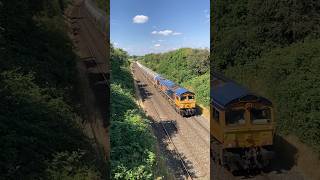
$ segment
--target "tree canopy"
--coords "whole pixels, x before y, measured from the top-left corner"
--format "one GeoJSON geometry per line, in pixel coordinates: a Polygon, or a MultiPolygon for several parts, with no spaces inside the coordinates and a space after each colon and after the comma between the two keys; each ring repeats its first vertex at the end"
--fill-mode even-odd
{"type": "Polygon", "coordinates": [[[12,0],[10,1],[0,1],[0,94],[0,140],[1,144],[0,153],[0,179],[60,179],[57,177],[71,178],[81,176],[81,179],[90,179],[101,176],[95,163],[96,156],[90,140],[85,135],[79,124],[81,118],[78,112],[77,105],[75,101],[76,72],[76,56],[73,52],[71,42],[67,35],[63,15],[63,11],[68,2],[64,0],[54,0],[50,1],[42,0],[12,0]],[[75,169],[70,169],[71,164],[75,165],[75,169]]]}
{"type": "Polygon", "coordinates": [[[196,93],[197,102],[202,105],[208,107],[209,103],[209,70],[210,66],[209,57],[210,52],[206,49],[181,48],[177,50],[164,53],[156,54],[148,54],[142,57],[138,57],[146,66],[152,69],[156,72],[177,83],[187,88],[196,93]]]}
{"type": "Polygon", "coordinates": [[[319,99],[320,95],[319,73],[320,71],[319,61],[320,39],[319,13],[320,2],[311,0],[304,1],[288,0],[290,1],[272,0],[227,0],[225,1],[216,1],[216,5],[213,9],[212,32],[213,38],[212,68],[217,71],[221,71],[231,78],[242,83],[253,90],[271,99],[276,107],[276,118],[278,129],[278,133],[283,134],[289,133],[297,135],[302,141],[312,146],[315,150],[320,151],[319,137],[320,127],[319,111],[320,107],[319,99]]]}

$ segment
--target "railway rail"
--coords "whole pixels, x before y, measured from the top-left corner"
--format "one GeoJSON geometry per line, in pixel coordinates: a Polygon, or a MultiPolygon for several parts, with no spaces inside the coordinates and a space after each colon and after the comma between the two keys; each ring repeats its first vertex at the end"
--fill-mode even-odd
{"type": "MultiPolygon", "coordinates": [[[[174,151],[177,152],[178,156],[181,163],[181,165],[187,176],[187,180],[188,179],[194,180],[193,179],[190,172],[189,171],[183,159],[179,153],[178,152],[179,152],[175,144],[171,138],[170,133],[169,135],[168,131],[163,123],[163,120],[162,120],[158,111],[154,106],[152,106],[154,111],[157,115],[160,121],[161,126],[166,135],[167,138],[173,146],[174,147],[174,151]]],[[[172,125],[177,129],[176,125],[175,124],[171,122],[172,125]]],[[[153,105],[153,102],[152,103],[153,105]]]]}
{"type": "Polygon", "coordinates": [[[80,58],[78,69],[79,75],[84,80],[81,80],[81,84],[84,88],[83,97],[83,105],[86,109],[85,117],[82,122],[85,128],[87,127],[86,131],[96,144],[97,148],[96,149],[99,154],[104,157],[104,160],[109,159],[110,148],[107,131],[104,127],[108,122],[108,104],[107,100],[109,97],[108,92],[110,88],[108,81],[108,66],[105,53],[101,52],[96,52],[95,50],[102,46],[104,47],[101,42],[96,43],[97,36],[102,36],[98,32],[98,28],[89,30],[89,23],[95,24],[86,14],[86,8],[83,1],[79,1],[74,1],[71,14],[67,17],[71,28],[73,30],[72,37],[73,41],[74,41],[77,53],[80,58]],[[102,100],[96,98],[96,96],[103,97],[102,100]]]}
{"type": "MultiPolygon", "coordinates": [[[[192,120],[198,124],[199,124],[201,128],[209,134],[210,132],[210,130],[202,125],[195,116],[190,116],[192,117],[184,118],[183,118],[188,125],[192,130],[193,132],[197,132],[197,130],[192,126],[188,120],[192,120]]],[[[157,89],[155,88],[159,93],[162,97],[167,98],[166,95],[157,89]]],[[[182,117],[177,113],[173,113],[175,117],[175,119],[179,119],[182,117]]],[[[198,137],[200,137],[200,139],[204,142],[205,142],[205,138],[201,135],[199,133],[198,137]]],[[[152,84],[151,80],[149,78],[145,77],[146,80],[151,84],[152,84]]],[[[186,141],[188,140],[186,139],[185,139],[186,141]]]]}
{"type": "MultiPolygon", "coordinates": [[[[144,83],[149,84],[149,90],[153,94],[155,99],[149,101],[152,103],[148,107],[152,106],[152,110],[156,111],[158,117],[162,120],[170,117],[172,119],[176,120],[177,126],[174,122],[167,121],[165,122],[170,122],[170,126],[174,127],[179,133],[175,134],[174,139],[170,138],[170,141],[174,142],[175,140],[178,144],[178,149],[176,144],[175,147],[176,151],[182,148],[186,149],[188,156],[197,167],[195,170],[198,170],[198,175],[195,171],[191,171],[184,165],[192,176],[200,178],[207,177],[209,176],[209,167],[206,171],[206,164],[210,164],[204,162],[203,152],[197,148],[209,148],[209,129],[204,127],[199,121],[198,117],[193,116],[188,118],[181,117],[171,106],[167,106],[168,110],[163,109],[160,113],[158,109],[162,109],[164,108],[153,102],[154,100],[162,102],[168,105],[168,103],[165,99],[166,97],[156,88],[152,84],[151,80],[141,71],[140,70],[139,76],[139,80],[143,81],[144,83]],[[195,125],[191,123],[195,121],[198,123],[197,128],[193,127],[195,125]],[[191,143],[196,139],[197,142],[191,143]],[[208,135],[207,139],[204,134],[208,135]],[[198,131],[202,131],[203,135],[198,131]],[[197,143],[196,148],[194,143],[197,143]],[[196,173],[197,175],[193,174],[196,173]]],[[[160,121],[161,127],[162,129],[167,127],[168,123],[164,123],[163,121],[160,121]]],[[[209,151],[207,157],[205,158],[209,159],[209,151]]],[[[165,133],[168,135],[170,133],[165,133]]]]}
{"type": "MultiPolygon", "coordinates": [[[[167,132],[169,132],[163,123],[163,118],[161,117],[159,112],[152,101],[151,100],[152,105],[153,106],[151,106],[156,114],[158,119],[159,119],[161,127],[167,138],[174,148],[174,151],[177,152],[179,160],[184,171],[187,177],[185,178],[193,180],[192,176],[187,167],[183,159],[179,153],[178,149],[171,137],[169,133],[167,132]]],[[[174,123],[170,122],[171,125],[174,126],[175,129],[178,129],[176,125],[174,123]]]]}
{"type": "MultiPolygon", "coordinates": [[[[97,61],[96,54],[97,54],[96,49],[92,49],[89,45],[86,45],[87,50],[88,48],[89,55],[90,56],[85,59],[91,60],[94,63],[96,68],[97,68],[98,72],[102,77],[105,84],[110,87],[110,85],[108,82],[108,78],[106,77],[107,69],[102,66],[101,64],[106,64],[106,61],[105,63],[101,62],[98,63],[97,61]]],[[[84,27],[86,34],[91,35],[89,36],[93,39],[95,38],[91,36],[92,32],[89,30],[88,25],[85,18],[89,18],[90,14],[86,11],[84,12],[88,15],[78,20],[82,22],[78,22],[84,24],[83,28],[84,27]]],[[[78,13],[78,17],[81,17],[81,10],[84,5],[85,1],[82,1],[80,5],[79,4],[78,13]]],[[[100,51],[98,47],[97,50],[102,55],[106,53],[104,53],[100,51]]]]}

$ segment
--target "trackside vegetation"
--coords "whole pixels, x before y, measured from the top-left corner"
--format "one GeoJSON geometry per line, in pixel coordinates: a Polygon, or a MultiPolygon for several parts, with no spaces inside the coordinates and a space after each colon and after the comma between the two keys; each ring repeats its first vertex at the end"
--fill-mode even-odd
{"type": "Polygon", "coordinates": [[[84,133],[80,125],[81,119],[76,99],[76,85],[77,79],[76,62],[77,58],[72,49],[72,44],[67,35],[63,17],[63,12],[67,5],[67,1],[61,0],[46,1],[42,0],[27,0],[23,1],[17,0],[6,1],[0,0],[0,103],[0,179],[78,179],[87,180],[98,179],[102,177],[96,162],[97,157],[91,141],[84,133]]]}
{"type": "Polygon", "coordinates": [[[205,107],[209,108],[209,78],[210,80],[209,71],[209,67],[210,65],[209,60],[209,56],[210,52],[206,49],[181,48],[181,49],[176,50],[164,53],[156,54],[148,54],[144,56],[138,58],[142,63],[156,72],[192,91],[196,93],[197,102],[205,107]]]}
{"type": "Polygon", "coordinates": [[[129,57],[127,53],[121,49],[111,47],[111,62],[112,66],[111,83],[111,126],[110,130],[111,148],[111,179],[155,179],[156,165],[157,165],[155,148],[156,140],[152,133],[150,123],[136,103],[134,95],[134,83],[132,75],[130,71],[130,62],[128,61],[129,57]]]}
{"type": "Polygon", "coordinates": [[[276,108],[276,117],[278,134],[294,134],[301,140],[310,146],[316,151],[320,152],[320,72],[320,30],[319,21],[320,13],[318,10],[320,6],[320,2],[309,0],[304,1],[244,0],[239,1],[233,0],[227,0],[223,1],[217,1],[216,5],[211,24],[213,28],[213,49],[212,60],[215,70],[223,72],[228,76],[272,100],[276,108]]]}

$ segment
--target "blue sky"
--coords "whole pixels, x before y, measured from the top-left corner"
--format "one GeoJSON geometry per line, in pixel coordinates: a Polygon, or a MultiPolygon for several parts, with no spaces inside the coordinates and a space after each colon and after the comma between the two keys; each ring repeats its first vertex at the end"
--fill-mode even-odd
{"type": "Polygon", "coordinates": [[[111,34],[111,42],[117,47],[122,48],[127,51],[131,55],[143,55],[149,53],[155,53],[168,51],[183,47],[202,48],[209,48],[210,44],[210,25],[209,21],[210,5],[210,0],[111,0],[110,24],[111,34]]]}

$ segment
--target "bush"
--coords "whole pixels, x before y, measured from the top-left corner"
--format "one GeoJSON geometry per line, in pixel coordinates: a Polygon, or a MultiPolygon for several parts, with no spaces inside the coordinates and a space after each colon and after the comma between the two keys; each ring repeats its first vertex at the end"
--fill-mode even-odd
{"type": "Polygon", "coordinates": [[[111,105],[112,109],[110,134],[111,144],[111,177],[114,179],[155,179],[155,174],[156,158],[154,145],[156,142],[149,126],[149,122],[136,104],[134,96],[134,88],[133,79],[129,69],[128,55],[125,51],[111,47],[112,67],[112,71],[117,73],[111,74],[111,105]]]}
{"type": "Polygon", "coordinates": [[[200,49],[182,48],[177,50],[160,54],[149,54],[138,58],[142,60],[142,63],[156,72],[164,76],[168,79],[173,81],[183,86],[188,86],[188,88],[196,93],[197,102],[208,108],[209,102],[209,51],[205,49],[200,49]]]}
{"type": "Polygon", "coordinates": [[[101,179],[101,178],[94,168],[90,167],[83,162],[84,160],[85,152],[81,151],[74,151],[70,153],[68,152],[63,152],[55,154],[53,160],[48,163],[48,167],[46,170],[47,178],[53,180],[62,180],[60,179],[67,180],[96,180],[101,179]]]}
{"type": "Polygon", "coordinates": [[[0,95],[0,137],[2,145],[0,156],[1,161],[0,166],[2,177],[9,179],[16,178],[32,179],[37,177],[41,177],[46,167],[45,161],[50,160],[54,153],[65,151],[73,151],[79,149],[91,151],[90,143],[84,135],[75,120],[77,116],[72,112],[72,108],[63,101],[62,98],[54,98],[47,94],[45,94],[45,90],[37,86],[34,82],[34,77],[30,74],[24,75],[15,71],[8,71],[1,74],[0,81],[1,86],[0,95]]]}
{"type": "Polygon", "coordinates": [[[62,152],[66,153],[81,150],[87,152],[92,156],[83,162],[83,167],[79,168],[85,171],[87,167],[96,167],[92,164],[95,154],[92,149],[90,141],[84,134],[78,123],[80,118],[75,111],[75,104],[72,100],[75,93],[76,67],[76,57],[72,49],[72,44],[67,34],[62,12],[67,4],[66,0],[54,0],[50,1],[40,0],[14,0],[10,1],[0,1],[0,78],[0,140],[1,144],[0,153],[0,179],[48,179],[46,171],[49,165],[45,162],[50,162],[56,154],[62,152]]]}
{"type": "Polygon", "coordinates": [[[299,137],[304,142],[310,145],[316,150],[320,152],[319,136],[320,128],[318,115],[320,91],[319,77],[316,73],[320,71],[320,64],[318,63],[320,59],[319,48],[320,40],[295,43],[283,48],[275,48],[257,58],[254,62],[249,62],[242,65],[236,65],[228,67],[225,71],[226,75],[237,81],[241,82],[253,90],[271,99],[276,107],[276,116],[278,133],[283,134],[293,133],[299,137]]]}

